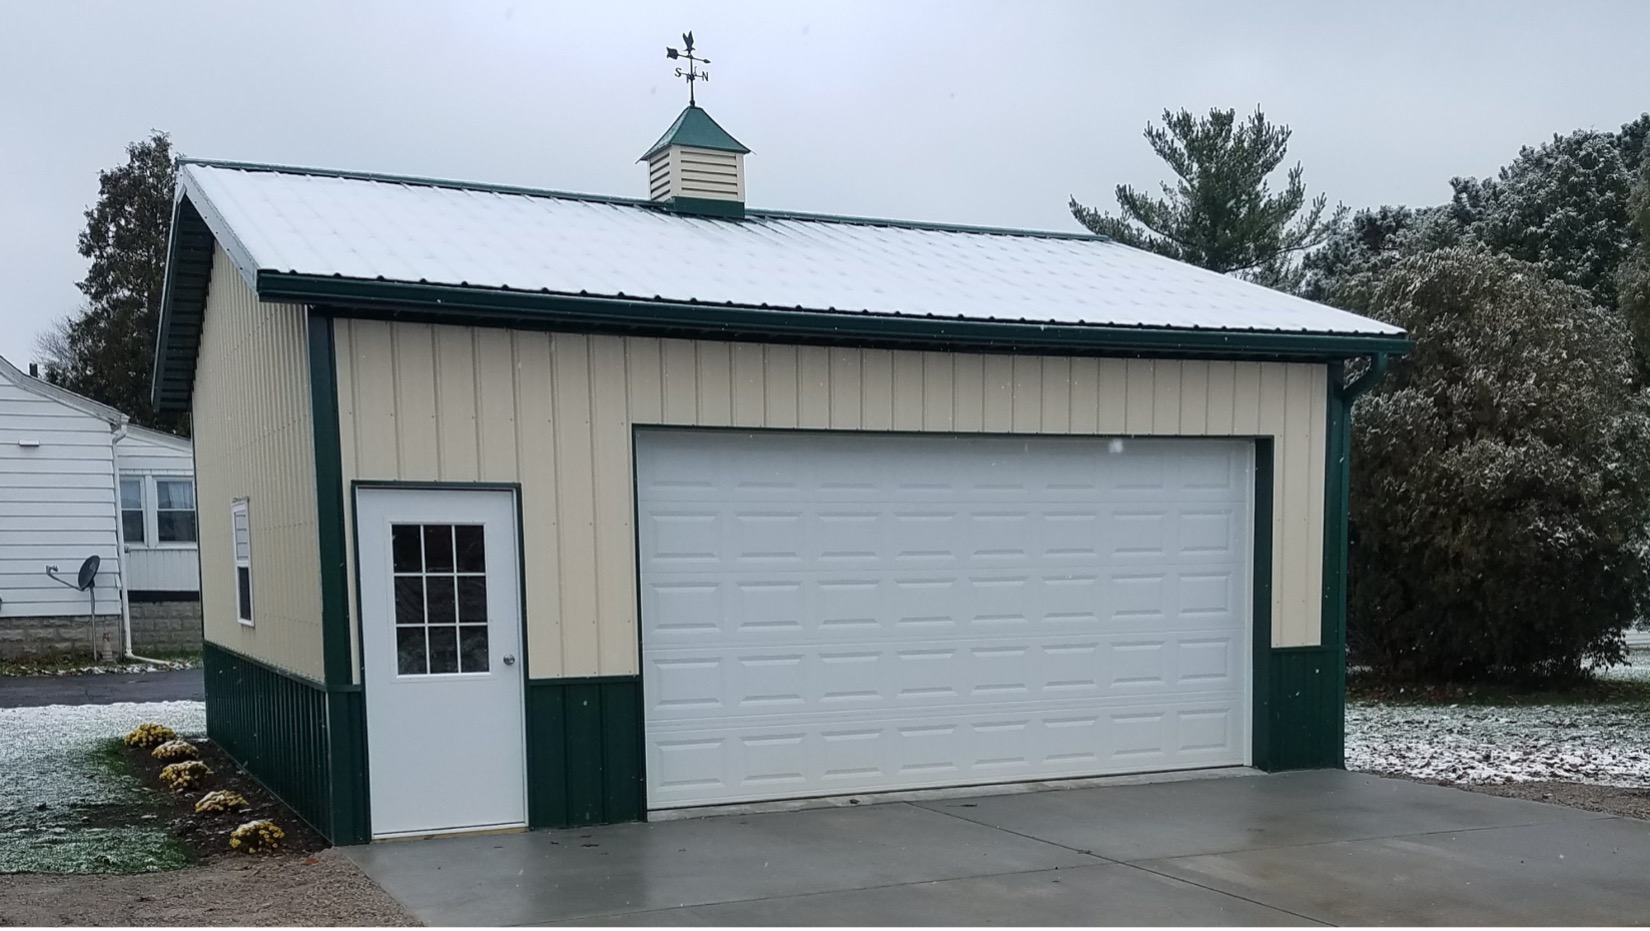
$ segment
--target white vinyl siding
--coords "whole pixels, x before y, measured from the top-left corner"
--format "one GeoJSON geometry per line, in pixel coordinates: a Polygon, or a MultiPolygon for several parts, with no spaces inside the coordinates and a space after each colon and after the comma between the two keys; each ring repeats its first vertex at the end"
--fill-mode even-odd
{"type": "Polygon", "coordinates": [[[119,614],[121,567],[118,545],[119,514],[111,422],[11,381],[10,377],[0,374],[0,630],[6,617],[84,615],[90,609],[88,594],[54,582],[45,571],[52,564],[70,581],[88,555],[100,557],[98,615],[119,614]]]}
{"type": "Polygon", "coordinates": [[[1092,435],[1274,437],[1272,643],[1277,647],[1317,645],[1320,637],[1327,374],[1324,365],[1078,358],[871,350],[562,334],[340,319],[336,325],[344,490],[352,480],[520,482],[522,490],[529,670],[533,677],[637,674],[638,668],[632,432],[650,425],[1092,435]]]}
{"type": "Polygon", "coordinates": [[[131,590],[145,592],[172,592],[193,598],[199,591],[198,518],[194,514],[193,449],[188,439],[128,424],[127,435],[114,446],[123,488],[135,484],[144,504],[141,518],[134,514],[125,517],[124,557],[131,590]],[[129,529],[141,520],[143,532],[135,537],[129,529]]]}

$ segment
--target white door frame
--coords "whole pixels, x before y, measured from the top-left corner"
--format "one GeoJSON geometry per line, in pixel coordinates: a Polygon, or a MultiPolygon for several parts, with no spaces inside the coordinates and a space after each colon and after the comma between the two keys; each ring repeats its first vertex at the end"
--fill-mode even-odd
{"type": "Polygon", "coordinates": [[[434,483],[356,482],[353,487],[359,628],[367,735],[369,803],[373,839],[412,837],[526,827],[527,819],[526,725],[525,717],[526,665],[519,491],[513,486],[434,483]],[[486,669],[404,675],[396,666],[395,589],[397,568],[391,544],[392,524],[453,524],[459,528],[481,524],[485,541],[486,669]],[[476,789],[466,814],[429,804],[466,781],[476,789]],[[420,785],[391,787],[394,772],[411,770],[425,777],[420,785]],[[496,752],[501,767],[476,779],[475,763],[496,752]],[[441,718],[442,702],[462,701],[457,717],[441,718]],[[486,727],[464,727],[465,720],[496,722],[491,734],[486,727]],[[458,765],[443,772],[433,766],[444,759],[458,765]],[[417,737],[416,745],[406,746],[410,734],[417,737]],[[462,747],[466,738],[477,742],[474,747],[462,747]]]}

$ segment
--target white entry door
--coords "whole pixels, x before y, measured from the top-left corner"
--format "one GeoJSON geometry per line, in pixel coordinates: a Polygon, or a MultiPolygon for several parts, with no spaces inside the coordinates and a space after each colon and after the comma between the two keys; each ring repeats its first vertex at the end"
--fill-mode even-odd
{"type": "Polygon", "coordinates": [[[655,430],[636,435],[637,499],[648,804],[654,808],[1243,764],[1248,761],[1252,453],[1248,441],[965,436],[655,430]]]}
{"type": "Polygon", "coordinates": [[[517,504],[513,491],[365,488],[357,491],[357,534],[373,835],[383,837],[518,826],[526,823],[523,679],[517,504]]]}

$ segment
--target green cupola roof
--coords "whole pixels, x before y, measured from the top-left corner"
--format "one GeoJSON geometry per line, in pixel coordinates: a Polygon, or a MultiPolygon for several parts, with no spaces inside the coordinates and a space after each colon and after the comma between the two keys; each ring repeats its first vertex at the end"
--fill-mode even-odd
{"type": "Polygon", "coordinates": [[[705,110],[690,104],[679,116],[666,132],[640,159],[646,160],[667,147],[677,145],[745,154],[751,151],[735,139],[711,118],[705,110]]]}

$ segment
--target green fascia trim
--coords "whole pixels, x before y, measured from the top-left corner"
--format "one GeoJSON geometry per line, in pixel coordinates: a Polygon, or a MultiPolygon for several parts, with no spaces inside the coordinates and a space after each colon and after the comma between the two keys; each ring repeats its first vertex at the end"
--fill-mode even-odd
{"type": "Polygon", "coordinates": [[[743,202],[716,199],[683,197],[675,197],[665,201],[674,212],[683,215],[737,220],[746,217],[743,202]]]}
{"type": "Polygon", "coordinates": [[[660,151],[673,145],[748,154],[751,150],[740,143],[710,117],[706,111],[690,104],[677,118],[661,137],[638,161],[645,161],[660,151]]]}
{"type": "Polygon", "coordinates": [[[1252,360],[1328,361],[1383,352],[1402,352],[1411,345],[1407,338],[1379,335],[1183,329],[1049,324],[640,300],[500,289],[354,279],[265,271],[258,275],[258,293],[266,300],[329,305],[329,312],[344,316],[468,325],[642,333],[682,337],[1007,352],[1035,352],[1068,355],[1113,355],[1252,360]]]}
{"type": "Polygon", "coordinates": [[[1272,764],[1270,683],[1271,677],[1273,529],[1275,440],[1269,436],[1253,439],[1254,473],[1252,576],[1251,748],[1252,764],[1258,769],[1269,770],[1272,764]]]}

